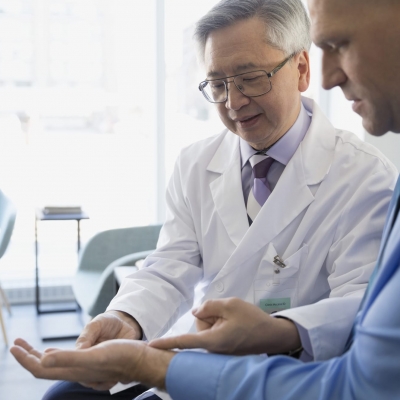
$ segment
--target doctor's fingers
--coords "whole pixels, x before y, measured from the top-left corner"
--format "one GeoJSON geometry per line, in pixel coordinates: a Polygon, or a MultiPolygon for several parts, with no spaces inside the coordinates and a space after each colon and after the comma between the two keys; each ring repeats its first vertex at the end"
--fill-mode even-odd
{"type": "Polygon", "coordinates": [[[108,316],[104,313],[97,316],[85,326],[83,330],[77,340],[75,346],[78,349],[86,349],[91,347],[106,340],[115,339],[120,331],[122,326],[121,320],[110,314],[108,316]]]}
{"type": "Polygon", "coordinates": [[[219,349],[221,340],[223,341],[223,337],[217,332],[212,332],[211,330],[207,330],[194,334],[186,334],[178,336],[165,338],[161,338],[153,340],[149,343],[149,347],[157,348],[162,350],[181,349],[194,349],[201,348],[206,350],[213,351],[217,348],[219,349]]]}
{"type": "Polygon", "coordinates": [[[196,309],[192,311],[193,315],[197,318],[202,320],[213,317],[216,318],[225,318],[229,316],[233,313],[248,303],[238,298],[231,297],[231,298],[207,300],[200,306],[196,309]]]}
{"type": "MultiPolygon", "coordinates": [[[[191,343],[196,342],[192,339],[193,334],[187,334],[173,337],[161,338],[155,339],[149,342],[149,346],[155,348],[162,350],[181,349],[193,348],[191,343]]],[[[196,348],[201,346],[195,346],[196,348]]]]}
{"type": "Polygon", "coordinates": [[[120,312],[108,311],[95,317],[95,318],[86,325],[76,343],[76,349],[86,349],[100,343],[115,339],[123,339],[138,340],[140,327],[136,321],[134,323],[138,327],[137,329],[125,321],[120,312]]]}
{"type": "Polygon", "coordinates": [[[209,318],[201,319],[197,318],[195,319],[196,327],[197,332],[199,332],[210,329],[219,321],[220,321],[220,318],[216,317],[213,317],[209,318]]]}
{"type": "Polygon", "coordinates": [[[93,320],[87,324],[84,328],[77,340],[74,346],[78,349],[85,349],[95,345],[99,341],[99,337],[101,336],[103,328],[101,321],[93,320]]]}

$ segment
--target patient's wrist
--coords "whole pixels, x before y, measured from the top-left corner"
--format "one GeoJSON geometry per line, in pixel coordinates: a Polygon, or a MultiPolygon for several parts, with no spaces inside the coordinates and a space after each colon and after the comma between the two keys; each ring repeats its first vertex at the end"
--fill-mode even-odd
{"type": "Polygon", "coordinates": [[[150,386],[154,386],[160,389],[166,389],[166,381],[165,383],[168,368],[170,363],[172,359],[176,354],[175,352],[163,350],[152,348],[148,346],[145,351],[144,358],[141,364],[143,375],[139,380],[144,384],[150,386]]]}

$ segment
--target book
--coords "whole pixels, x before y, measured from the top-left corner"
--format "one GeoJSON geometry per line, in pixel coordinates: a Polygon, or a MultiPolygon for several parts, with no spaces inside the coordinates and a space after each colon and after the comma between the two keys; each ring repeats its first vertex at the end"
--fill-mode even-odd
{"type": "Polygon", "coordinates": [[[43,208],[43,212],[45,215],[64,214],[79,214],[82,212],[82,208],[79,206],[46,206],[43,208]]]}

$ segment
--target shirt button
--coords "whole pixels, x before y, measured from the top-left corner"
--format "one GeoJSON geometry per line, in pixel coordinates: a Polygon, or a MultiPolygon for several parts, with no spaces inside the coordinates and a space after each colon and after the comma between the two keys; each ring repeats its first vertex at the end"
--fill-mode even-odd
{"type": "Polygon", "coordinates": [[[216,291],[221,292],[223,292],[224,288],[224,286],[222,282],[217,282],[215,285],[215,287],[216,291]]]}

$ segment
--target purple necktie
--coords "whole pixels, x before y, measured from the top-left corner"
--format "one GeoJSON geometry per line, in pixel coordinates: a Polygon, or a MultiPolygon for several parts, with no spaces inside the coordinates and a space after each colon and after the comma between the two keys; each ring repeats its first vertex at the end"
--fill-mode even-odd
{"type": "Polygon", "coordinates": [[[271,166],[275,159],[263,154],[255,153],[249,160],[253,170],[253,185],[249,193],[247,204],[247,213],[252,222],[254,221],[258,213],[271,193],[271,191],[267,179],[267,175],[269,170],[271,166]]]}

